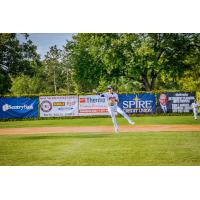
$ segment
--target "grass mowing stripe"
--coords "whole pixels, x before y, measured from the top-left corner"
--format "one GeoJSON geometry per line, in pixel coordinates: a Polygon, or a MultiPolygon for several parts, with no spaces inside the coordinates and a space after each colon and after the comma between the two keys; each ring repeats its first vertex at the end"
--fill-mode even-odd
{"type": "Polygon", "coordinates": [[[98,165],[103,166],[124,165],[122,166],[131,165],[157,165],[161,166],[170,165],[200,165],[200,132],[167,132],[147,133],[137,132],[135,133],[128,133],[116,135],[114,134],[105,134],[99,133],[83,134],[63,134],[15,136],[0,136],[0,165],[26,165],[68,165],[72,166],[77,165],[86,166],[94,166],[98,165]]]}
{"type": "MultiPolygon", "coordinates": [[[[0,128],[9,128],[28,127],[37,127],[58,126],[93,126],[112,125],[112,123],[111,118],[75,118],[73,119],[57,119],[45,120],[15,121],[1,121],[0,124],[0,128]]],[[[165,125],[174,124],[187,124],[200,125],[200,120],[195,121],[192,116],[153,116],[149,117],[132,117],[132,118],[136,123],[136,125],[150,125],[150,124],[154,125],[167,124],[165,125]]],[[[119,125],[123,125],[127,124],[127,121],[123,118],[117,118],[119,125]]]]}

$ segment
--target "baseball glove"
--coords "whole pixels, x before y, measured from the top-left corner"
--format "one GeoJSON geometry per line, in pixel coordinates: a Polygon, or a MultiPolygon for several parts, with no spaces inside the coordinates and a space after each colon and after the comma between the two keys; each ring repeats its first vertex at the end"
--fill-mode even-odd
{"type": "Polygon", "coordinates": [[[116,105],[116,101],[115,98],[110,98],[108,102],[109,106],[113,106],[116,105]]]}

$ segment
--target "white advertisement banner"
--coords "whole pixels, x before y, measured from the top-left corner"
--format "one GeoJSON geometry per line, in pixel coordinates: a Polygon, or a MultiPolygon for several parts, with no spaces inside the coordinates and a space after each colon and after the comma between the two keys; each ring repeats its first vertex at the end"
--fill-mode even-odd
{"type": "Polygon", "coordinates": [[[40,106],[40,117],[55,117],[74,116],[78,116],[78,96],[41,96],[40,98],[39,96],[40,106]]]}
{"type": "Polygon", "coordinates": [[[98,115],[109,115],[107,107],[106,99],[97,95],[88,95],[86,96],[79,96],[79,116],[83,116],[98,115]]]}

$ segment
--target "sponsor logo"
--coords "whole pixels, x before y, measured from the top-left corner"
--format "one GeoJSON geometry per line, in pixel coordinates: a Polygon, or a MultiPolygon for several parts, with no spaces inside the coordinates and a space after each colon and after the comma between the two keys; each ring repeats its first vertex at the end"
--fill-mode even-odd
{"type": "Polygon", "coordinates": [[[105,98],[101,98],[97,97],[98,98],[92,97],[88,97],[84,98],[80,98],[79,102],[82,103],[105,103],[105,98]]]}
{"type": "Polygon", "coordinates": [[[53,106],[65,106],[65,102],[53,102],[53,106]]]}
{"type": "Polygon", "coordinates": [[[139,108],[144,108],[142,109],[147,108],[151,108],[152,102],[153,101],[149,100],[144,101],[139,99],[137,95],[133,100],[129,101],[124,101],[123,104],[123,108],[134,108],[132,107],[139,108]]]}
{"type": "Polygon", "coordinates": [[[9,110],[32,110],[33,109],[33,105],[23,105],[19,106],[19,105],[14,106],[7,104],[6,104],[2,106],[2,110],[5,112],[9,110]]]}
{"type": "Polygon", "coordinates": [[[50,101],[46,100],[44,101],[40,104],[40,106],[42,111],[45,112],[49,112],[52,108],[52,103],[50,101]]]}
{"type": "Polygon", "coordinates": [[[139,98],[138,98],[137,94],[136,97],[134,99],[126,101],[123,101],[123,108],[125,112],[130,113],[142,113],[140,112],[148,113],[152,112],[152,105],[153,101],[152,100],[148,100],[144,101],[139,98]]]}
{"type": "Polygon", "coordinates": [[[85,103],[86,101],[86,99],[84,98],[80,98],[80,103],[85,103]]]}

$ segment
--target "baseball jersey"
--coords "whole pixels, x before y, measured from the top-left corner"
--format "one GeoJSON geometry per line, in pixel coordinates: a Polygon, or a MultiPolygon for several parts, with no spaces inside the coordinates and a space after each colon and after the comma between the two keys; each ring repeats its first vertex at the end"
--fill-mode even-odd
{"type": "Polygon", "coordinates": [[[118,95],[115,93],[110,93],[106,92],[108,93],[104,93],[99,96],[104,97],[105,97],[107,102],[108,106],[113,106],[109,104],[110,99],[111,100],[115,100],[118,101],[114,104],[117,105],[117,103],[119,100],[118,95]]]}
{"type": "Polygon", "coordinates": [[[200,104],[196,103],[192,103],[192,105],[191,105],[194,110],[196,107],[196,110],[199,106],[200,108],[200,104]]]}

